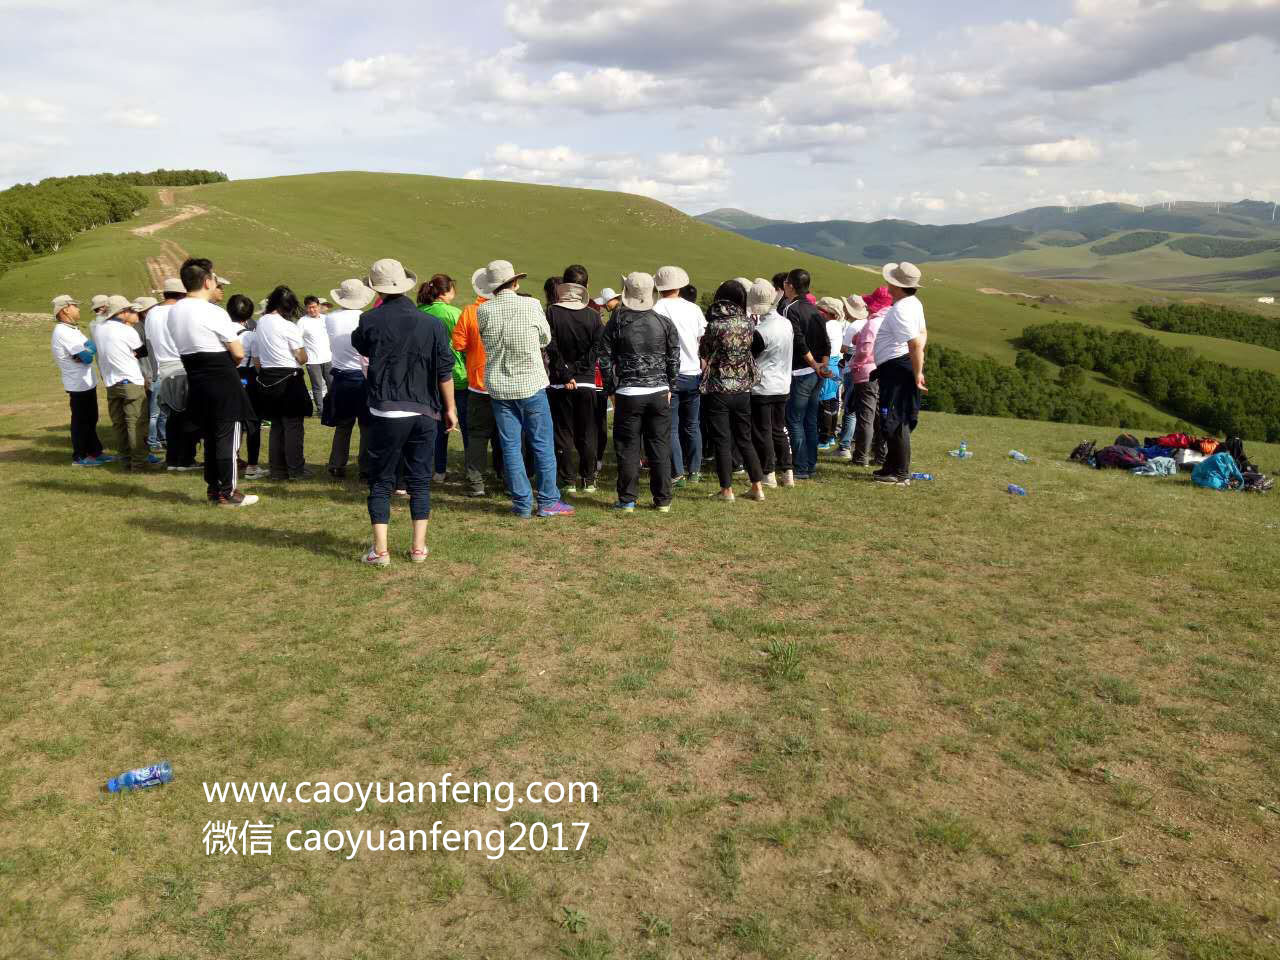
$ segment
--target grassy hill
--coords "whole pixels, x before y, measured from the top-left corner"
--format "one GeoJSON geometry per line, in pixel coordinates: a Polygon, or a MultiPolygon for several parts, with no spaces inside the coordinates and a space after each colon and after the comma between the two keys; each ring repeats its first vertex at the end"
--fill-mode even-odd
{"type": "MultiPolygon", "coordinates": [[[[153,204],[132,222],[103,227],[78,237],[58,254],[24,264],[0,277],[0,309],[42,311],[54,293],[141,292],[151,287],[146,261],[160,261],[160,276],[171,273],[187,252],[211,257],[237,290],[260,300],[277,282],[289,283],[299,294],[326,291],[348,276],[361,276],[375,258],[394,255],[424,278],[439,270],[455,276],[466,296],[471,271],[493,258],[508,258],[529,275],[532,289],[573,261],[588,265],[594,289],[617,284],[622,272],[674,262],[683,265],[704,291],[733,275],[764,276],[798,265],[812,270],[817,293],[865,292],[877,285],[878,273],[763,243],[709,226],[650,199],[606,192],[406,175],[336,173],[222,183],[152,192],[153,204]],[[136,235],[192,209],[206,211],[143,236],[136,235]]],[[[1025,279],[980,263],[929,263],[926,301],[933,342],[1013,362],[1013,340],[1031,323],[1058,317],[1137,329],[1129,314],[1136,304],[1151,300],[1151,292],[1132,287],[1025,279]],[[992,288],[1049,300],[1033,307],[1029,298],[980,293],[992,288]]],[[[1159,334],[1164,339],[1196,348],[1212,359],[1280,373],[1280,352],[1210,338],[1159,334]]],[[[1170,419],[1137,397],[1094,376],[1095,384],[1162,425],[1170,419]]],[[[1060,248],[1062,257],[1092,257],[1086,248],[1060,248]]],[[[1204,262],[1160,247],[1169,255],[1204,262]]]]}
{"type": "MultiPolygon", "coordinates": [[[[78,471],[67,466],[66,401],[49,360],[46,321],[0,319],[7,374],[0,383],[0,571],[6,583],[0,665],[0,956],[80,959],[108,955],[238,960],[309,956],[606,958],[613,960],[866,958],[1185,957],[1254,960],[1273,957],[1280,904],[1269,881],[1280,808],[1280,656],[1271,629],[1280,617],[1280,498],[1217,493],[1062,462],[1080,439],[1109,439],[1115,429],[925,414],[914,442],[916,466],[937,478],[905,490],[878,488],[850,467],[824,459],[820,480],[756,503],[712,504],[696,486],[678,492],[672,514],[610,515],[612,472],[567,522],[515,522],[500,499],[468,500],[454,481],[432,487],[431,560],[422,568],[403,560],[406,506],[393,507],[394,566],[373,572],[354,563],[367,535],[364,493],[355,482],[256,483],[262,504],[232,515],[205,507],[200,475],[78,471]],[[598,802],[499,810],[494,803],[208,803],[201,784],[221,781],[438,782],[446,772],[465,782],[595,782],[598,802]],[[286,849],[289,831],[429,830],[435,820],[448,829],[503,830],[508,845],[534,823],[566,825],[564,851],[311,852],[286,849]],[[202,835],[213,820],[270,825],[271,855],[206,854],[202,835]],[[106,777],[164,757],[175,765],[174,784],[135,795],[101,796],[106,777]],[[963,437],[978,456],[961,464],[944,454],[963,437]],[[1005,457],[1015,447],[1035,459],[1022,466],[1005,457]],[[575,821],[591,824],[580,849],[575,821]]],[[[973,307],[971,337],[1000,302],[951,266],[936,279],[938,300],[973,307]]],[[[307,459],[322,463],[330,432],[308,422],[307,459]]],[[[1280,468],[1280,447],[1249,446],[1268,470],[1280,468]]]]}

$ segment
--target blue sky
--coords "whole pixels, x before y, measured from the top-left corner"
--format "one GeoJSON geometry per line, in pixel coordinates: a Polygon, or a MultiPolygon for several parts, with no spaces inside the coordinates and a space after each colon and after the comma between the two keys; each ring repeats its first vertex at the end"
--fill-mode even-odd
{"type": "Polygon", "coordinates": [[[963,222],[1045,204],[1124,201],[1280,199],[1280,0],[997,0],[977,6],[919,0],[683,0],[549,0],[352,4],[227,0],[202,8],[129,0],[104,6],[75,0],[0,0],[0,124],[0,186],[56,174],[193,166],[218,168],[237,178],[345,169],[369,169],[574,185],[646,193],[693,213],[728,205],[787,219],[903,217],[924,222],[963,222]]]}

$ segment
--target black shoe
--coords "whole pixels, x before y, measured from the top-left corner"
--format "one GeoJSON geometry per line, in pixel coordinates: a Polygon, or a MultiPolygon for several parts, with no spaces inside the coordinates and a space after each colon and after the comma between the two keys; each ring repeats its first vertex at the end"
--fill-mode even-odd
{"type": "Polygon", "coordinates": [[[328,474],[335,479],[346,479],[346,468],[328,468],[328,474]]]}

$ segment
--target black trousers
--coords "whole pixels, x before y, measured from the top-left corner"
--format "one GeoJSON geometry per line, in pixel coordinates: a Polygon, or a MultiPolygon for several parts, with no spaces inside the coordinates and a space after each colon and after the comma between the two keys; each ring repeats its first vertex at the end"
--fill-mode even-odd
{"type": "Polygon", "coordinates": [[[580,482],[583,486],[595,483],[597,455],[596,390],[578,388],[574,390],[562,389],[547,389],[553,422],[554,446],[557,464],[558,484],[562,489],[580,482]],[[578,458],[578,471],[573,471],[573,457],[575,450],[578,458]]]}
{"type": "Polygon", "coordinates": [[[787,395],[753,395],[750,400],[753,445],[760,460],[762,472],[766,474],[793,469],[792,452],[786,417],[787,395]]]}
{"type": "Polygon", "coordinates": [[[429,416],[394,418],[370,416],[368,452],[370,477],[369,482],[368,508],[371,524],[389,524],[391,495],[397,484],[397,473],[402,467],[405,473],[404,483],[410,497],[409,503],[411,519],[430,519],[430,490],[436,430],[444,426],[429,416]]]}
{"type": "Polygon", "coordinates": [[[908,423],[902,422],[893,430],[887,430],[885,435],[888,451],[886,455],[883,471],[899,478],[909,477],[911,472],[911,428],[908,423]]]}
{"type": "Polygon", "coordinates": [[[670,428],[671,414],[668,391],[663,391],[637,396],[614,395],[614,443],[618,469],[617,491],[620,503],[635,503],[638,497],[641,446],[650,465],[650,484],[655,506],[669,505],[672,497],[672,471],[659,467],[670,463],[670,428]]]}
{"type": "Polygon", "coordinates": [[[608,397],[603,389],[598,389],[592,392],[596,395],[596,409],[595,413],[597,437],[597,463],[602,462],[608,445],[608,397]]]}
{"type": "Polygon", "coordinates": [[[166,462],[168,466],[191,466],[195,461],[198,433],[194,430],[186,413],[171,413],[166,422],[166,462]]]}
{"type": "Polygon", "coordinates": [[[701,400],[707,408],[711,442],[720,486],[723,490],[732,486],[735,452],[739,454],[753,484],[761,481],[763,477],[761,462],[752,439],[751,398],[748,392],[734,393],[706,393],[701,400]]]}
{"type": "Polygon", "coordinates": [[[205,447],[204,474],[208,497],[212,500],[221,495],[229,495],[235,490],[237,482],[237,458],[241,436],[241,423],[234,421],[215,421],[205,424],[205,447]]]}
{"type": "Polygon", "coordinates": [[[277,416],[272,422],[268,438],[269,471],[271,479],[300,478],[306,469],[304,453],[304,417],[277,416]]]}
{"type": "Polygon", "coordinates": [[[70,422],[70,430],[74,460],[98,457],[103,453],[103,447],[97,433],[97,425],[99,417],[97,390],[94,388],[81,391],[68,391],[71,415],[70,422]]]}

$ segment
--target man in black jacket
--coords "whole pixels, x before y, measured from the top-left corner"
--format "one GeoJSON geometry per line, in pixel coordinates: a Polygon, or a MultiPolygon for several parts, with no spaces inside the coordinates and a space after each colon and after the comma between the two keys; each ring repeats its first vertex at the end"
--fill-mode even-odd
{"type": "Polygon", "coordinates": [[[820,381],[833,376],[828,367],[831,345],[826,330],[826,322],[816,307],[808,301],[811,278],[807,271],[798,268],[790,271],[783,282],[783,298],[778,305],[778,312],[791,321],[795,333],[792,386],[787,408],[787,418],[793,454],[795,479],[810,479],[816,474],[818,454],[818,420],[821,403],[820,381]]]}
{"type": "Polygon", "coordinates": [[[670,458],[670,397],[679,373],[679,335],[671,320],[653,311],[655,300],[654,278],[649,273],[633,272],[625,277],[621,305],[605,328],[602,340],[600,365],[606,390],[615,395],[614,441],[618,467],[618,499],[613,508],[631,513],[636,506],[641,441],[650,466],[650,484],[656,510],[670,512],[672,482],[671,471],[665,468],[670,458]]]}
{"type": "Polygon", "coordinates": [[[351,336],[352,347],[369,361],[365,387],[371,419],[368,449],[370,480],[368,507],[373,533],[373,546],[362,562],[383,567],[391,563],[387,543],[391,496],[400,459],[405,461],[413,530],[410,559],[416,563],[424,562],[428,554],[425,540],[430,508],[429,494],[436,429],[451,431],[458,425],[453,382],[454,359],[449,336],[438,318],[420,312],[405,294],[415,288],[418,279],[395,260],[383,259],[372,265],[366,284],[383,297],[381,305],[363,315],[351,336]]]}
{"type": "Polygon", "coordinates": [[[554,429],[554,443],[560,489],[569,494],[594,492],[597,468],[596,388],[594,375],[603,331],[598,315],[588,304],[588,292],[574,267],[565,272],[564,281],[557,286],[556,301],[547,311],[551,340],[547,348],[550,385],[548,393],[554,429]],[[572,460],[575,449],[578,456],[578,473],[574,474],[572,460]]]}

